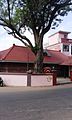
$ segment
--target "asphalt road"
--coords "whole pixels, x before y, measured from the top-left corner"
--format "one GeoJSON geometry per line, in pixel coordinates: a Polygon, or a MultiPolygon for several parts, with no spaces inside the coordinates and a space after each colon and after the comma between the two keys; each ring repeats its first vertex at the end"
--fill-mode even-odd
{"type": "Polygon", "coordinates": [[[64,85],[55,87],[51,87],[47,88],[48,87],[42,88],[22,88],[24,87],[20,88],[21,87],[13,88],[10,87],[6,88],[0,88],[0,120],[72,120],[72,84],[68,84],[70,85],[64,85]]]}

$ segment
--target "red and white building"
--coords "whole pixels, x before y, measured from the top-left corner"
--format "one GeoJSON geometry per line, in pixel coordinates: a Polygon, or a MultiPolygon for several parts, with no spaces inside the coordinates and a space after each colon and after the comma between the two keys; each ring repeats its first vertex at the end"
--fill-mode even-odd
{"type": "Polygon", "coordinates": [[[68,56],[71,56],[72,54],[72,39],[70,39],[69,40],[68,35],[70,32],[60,31],[48,37],[48,43],[45,45],[45,49],[46,48],[50,50],[57,50],[64,54],[68,56]]]}
{"type": "MultiPolygon", "coordinates": [[[[45,49],[50,50],[58,51],[63,54],[65,58],[64,59],[62,63],[60,64],[64,67],[63,68],[61,71],[65,70],[63,71],[65,71],[65,75],[67,70],[69,74],[67,75],[70,76],[70,72],[72,69],[72,39],[70,39],[69,40],[68,35],[70,32],[62,31],[60,31],[56,33],[48,37],[48,42],[45,46],[45,49]]],[[[60,60],[62,58],[61,56],[60,60]]]]}

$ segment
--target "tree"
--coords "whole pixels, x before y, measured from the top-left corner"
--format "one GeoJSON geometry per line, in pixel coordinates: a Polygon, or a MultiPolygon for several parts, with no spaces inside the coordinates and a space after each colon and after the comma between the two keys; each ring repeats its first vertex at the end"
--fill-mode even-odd
{"type": "Polygon", "coordinates": [[[61,21],[62,16],[64,16],[68,14],[68,12],[72,10],[72,0],[0,0],[0,25],[4,27],[8,32],[8,34],[14,35],[13,36],[21,41],[25,46],[30,47],[33,52],[35,55],[36,56],[35,67],[36,72],[42,72],[43,64],[43,38],[46,33],[51,29],[49,28],[54,28],[58,26],[58,25],[61,21]],[[32,32],[34,36],[35,43],[34,47],[30,39],[26,38],[28,37],[24,35],[24,34],[27,29],[31,32],[32,32]]]}

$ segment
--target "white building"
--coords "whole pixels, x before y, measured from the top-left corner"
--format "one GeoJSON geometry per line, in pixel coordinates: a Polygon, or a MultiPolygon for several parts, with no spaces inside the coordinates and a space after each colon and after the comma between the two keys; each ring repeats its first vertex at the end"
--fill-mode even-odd
{"type": "Polygon", "coordinates": [[[60,53],[63,53],[68,56],[71,56],[72,54],[72,39],[70,39],[69,40],[68,35],[70,32],[62,31],[60,31],[48,37],[48,45],[47,43],[44,47],[47,49],[52,50],[57,50],[62,52],[60,53]]]}

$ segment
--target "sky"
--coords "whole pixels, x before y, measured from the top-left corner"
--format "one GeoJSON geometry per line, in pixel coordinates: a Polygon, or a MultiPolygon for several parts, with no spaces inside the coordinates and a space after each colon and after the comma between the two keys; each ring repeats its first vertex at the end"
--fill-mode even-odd
{"type": "MultiPolygon", "coordinates": [[[[62,31],[64,31],[71,32],[68,37],[71,39],[72,39],[72,12],[68,14],[69,15],[62,18],[63,20],[61,24],[59,25],[60,26],[55,29],[50,29],[50,31],[49,32],[45,34],[44,39],[44,44],[46,44],[48,40],[48,36],[49,36],[61,30],[62,31]]],[[[13,44],[21,46],[24,46],[23,43],[22,43],[18,40],[13,37],[14,36],[8,35],[9,34],[5,31],[7,30],[4,30],[4,28],[0,26],[0,51],[7,49],[13,45],[13,44]]],[[[26,34],[33,42],[33,35],[29,34],[31,33],[26,32],[26,34]]]]}

